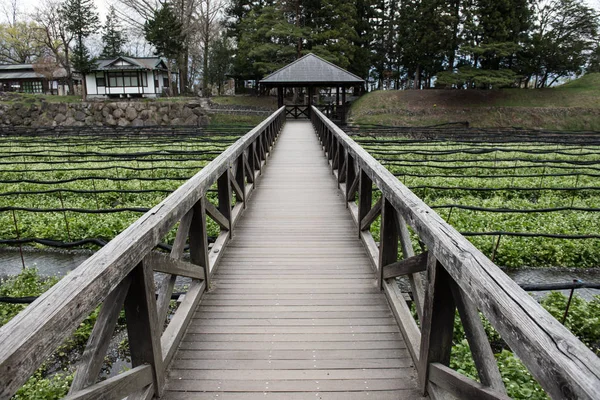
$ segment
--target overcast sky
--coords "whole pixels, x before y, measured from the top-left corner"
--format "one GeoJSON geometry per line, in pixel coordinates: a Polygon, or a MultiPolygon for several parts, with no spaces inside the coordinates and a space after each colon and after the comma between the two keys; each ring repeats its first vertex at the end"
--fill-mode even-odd
{"type": "MultiPolygon", "coordinates": [[[[136,38],[137,34],[128,34],[128,50],[132,55],[139,56],[147,56],[152,55],[152,49],[141,39],[136,38]]],[[[16,0],[18,9],[21,14],[29,14],[33,13],[42,0],[16,0]]],[[[100,15],[101,23],[104,23],[108,8],[111,4],[115,4],[119,8],[116,0],[94,0],[100,15]]],[[[97,56],[100,52],[101,46],[99,35],[93,35],[89,40],[89,44],[93,56],[97,56]]],[[[0,21],[7,21],[6,5],[12,4],[15,0],[0,0],[0,21]]],[[[600,12],[600,0],[585,0],[587,4],[596,9],[600,12]]],[[[23,19],[24,15],[19,18],[23,19]]]]}
{"type": "MultiPolygon", "coordinates": [[[[26,13],[30,13],[34,11],[36,6],[41,1],[37,0],[18,0],[20,11],[26,13]]],[[[115,0],[94,0],[98,8],[99,13],[102,21],[104,21],[109,5],[115,3],[115,0]]],[[[589,5],[600,11],[600,0],[585,0],[589,5]]],[[[11,2],[11,0],[0,0],[0,4],[1,3],[11,2]]],[[[1,20],[5,20],[6,17],[3,15],[1,20]]]]}

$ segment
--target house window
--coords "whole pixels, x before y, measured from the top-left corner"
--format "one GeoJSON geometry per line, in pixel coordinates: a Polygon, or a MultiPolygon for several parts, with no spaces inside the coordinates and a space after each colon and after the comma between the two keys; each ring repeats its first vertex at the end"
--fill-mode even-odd
{"type": "Polygon", "coordinates": [[[97,77],[96,80],[96,86],[99,87],[105,87],[106,85],[106,81],[104,77],[97,77]]]}
{"type": "Polygon", "coordinates": [[[138,77],[138,73],[136,72],[123,72],[124,86],[129,87],[137,87],[139,86],[138,77]]]}
{"type": "Polygon", "coordinates": [[[42,93],[43,91],[42,82],[40,81],[30,81],[28,82],[23,82],[22,87],[22,91],[26,93],[42,93]]]}
{"type": "MultiPolygon", "coordinates": [[[[109,86],[112,87],[140,87],[139,71],[121,71],[119,72],[108,72],[109,86]]],[[[147,86],[147,80],[143,78],[145,78],[145,73],[141,73],[142,79],[142,86],[147,86]]]]}
{"type": "Polygon", "coordinates": [[[163,86],[168,88],[169,86],[169,81],[167,77],[164,77],[163,80],[163,86]]]}

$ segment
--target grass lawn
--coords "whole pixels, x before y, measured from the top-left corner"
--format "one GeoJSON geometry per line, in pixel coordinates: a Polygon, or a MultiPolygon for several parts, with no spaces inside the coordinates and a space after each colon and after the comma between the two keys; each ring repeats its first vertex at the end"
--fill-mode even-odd
{"type": "Polygon", "coordinates": [[[240,95],[238,96],[222,96],[212,97],[211,101],[217,104],[224,105],[231,105],[244,106],[277,109],[277,101],[276,97],[266,96],[259,96],[261,97],[254,96],[240,95]]]}
{"type": "Polygon", "coordinates": [[[255,115],[245,115],[223,114],[209,114],[210,121],[209,126],[218,125],[243,125],[256,126],[261,122],[267,117],[255,115]]]}
{"type": "Polygon", "coordinates": [[[352,121],[357,124],[376,124],[413,126],[424,126],[452,122],[468,121],[473,127],[517,127],[568,130],[600,130],[600,74],[589,74],[560,86],[544,89],[459,90],[437,89],[414,91],[376,91],[363,96],[353,104],[351,112],[352,121]]]}
{"type": "Polygon", "coordinates": [[[81,96],[65,96],[51,95],[37,94],[15,93],[9,93],[4,96],[0,98],[0,103],[8,104],[19,103],[40,103],[43,101],[50,103],[75,103],[81,101],[81,96]]]}

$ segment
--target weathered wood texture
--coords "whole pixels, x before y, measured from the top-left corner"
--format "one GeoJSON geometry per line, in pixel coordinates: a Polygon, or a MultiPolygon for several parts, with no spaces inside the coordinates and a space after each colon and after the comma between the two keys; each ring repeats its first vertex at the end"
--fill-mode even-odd
{"type": "Polygon", "coordinates": [[[310,399],[420,399],[415,371],[400,332],[384,296],[376,287],[369,259],[361,245],[341,194],[322,154],[316,137],[309,122],[287,121],[251,202],[236,226],[233,238],[222,257],[210,291],[205,294],[172,362],[163,399],[310,399]]]}
{"type": "MultiPolygon", "coordinates": [[[[285,120],[285,108],[281,108],[236,142],[173,193],[134,223],[4,326],[0,328],[0,399],[10,398],[38,367],[107,296],[119,286],[174,226],[183,219],[182,226],[191,223],[190,234],[192,264],[177,262],[184,245],[188,228],[184,226],[174,246],[171,256],[174,260],[156,266],[157,257],[149,256],[148,266],[132,281],[125,302],[129,334],[135,338],[129,340],[135,365],[150,363],[154,381],[153,388],[144,392],[149,395],[161,392],[164,369],[163,360],[169,360],[190,318],[181,314],[181,310],[188,313],[194,310],[218,259],[231,234],[231,230],[244,205],[240,203],[231,209],[231,184],[238,193],[239,200],[248,198],[240,178],[233,184],[231,179],[232,169],[250,148],[260,150],[252,173],[263,165],[277,135],[285,120]],[[162,337],[163,320],[174,281],[173,276],[168,276],[160,283],[158,306],[156,301],[151,266],[170,275],[177,273],[194,276],[192,287],[196,293],[176,315],[162,337]],[[211,253],[207,256],[204,201],[206,192],[219,181],[219,211],[227,220],[227,229],[218,237],[211,253]],[[198,282],[204,274],[204,285],[198,282]],[[197,265],[199,273],[192,271],[197,265]]],[[[117,311],[116,307],[99,320],[106,325],[97,329],[92,339],[82,372],[76,382],[78,390],[94,381],[94,374],[100,354],[96,354],[104,348],[117,311]]],[[[95,393],[97,384],[86,388],[86,393],[95,393]]]]}
{"type": "MultiPolygon", "coordinates": [[[[463,308],[463,315],[478,310],[484,314],[551,397],[558,399],[595,399],[600,391],[600,359],[546,311],[493,263],[405,186],[399,180],[319,111],[313,107],[311,120],[322,142],[330,143],[333,136],[344,148],[348,158],[357,164],[356,174],[368,177],[398,214],[398,226],[404,257],[413,257],[405,224],[411,227],[427,247],[428,257],[439,261],[438,271],[454,281],[469,310],[463,308]]],[[[402,298],[398,299],[389,284],[385,282],[384,289],[395,309],[395,314],[401,323],[410,325],[402,331],[407,335],[417,365],[423,364],[416,359],[417,354],[426,355],[429,362],[446,361],[446,354],[434,348],[441,343],[447,346],[447,331],[442,335],[429,331],[419,350],[414,342],[419,335],[402,298]],[[424,350],[423,344],[434,345],[424,350]]],[[[412,274],[412,284],[417,300],[417,308],[424,321],[431,318],[431,314],[446,313],[440,299],[421,297],[424,293],[421,287],[427,286],[433,294],[432,283],[423,284],[418,274],[412,274]]],[[[483,360],[488,356],[480,352],[478,365],[481,370],[486,369],[488,384],[496,386],[494,372],[483,360]]],[[[366,214],[364,209],[358,210],[352,196],[348,196],[349,200],[348,206],[358,226],[366,214]]],[[[373,240],[369,232],[360,232],[366,248],[373,248],[373,240]]],[[[453,303],[452,290],[443,289],[444,296],[453,303]]],[[[419,365],[419,375],[427,375],[428,365],[419,365]]],[[[462,384],[460,380],[454,379],[448,387],[462,384]]],[[[476,342],[476,336],[471,336],[471,341],[476,342]]],[[[371,253],[379,252],[374,248],[371,253]]]]}

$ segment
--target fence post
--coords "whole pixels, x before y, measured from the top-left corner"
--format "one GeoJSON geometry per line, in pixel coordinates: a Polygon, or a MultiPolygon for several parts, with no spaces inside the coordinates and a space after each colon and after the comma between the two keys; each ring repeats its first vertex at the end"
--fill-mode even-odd
{"type": "Polygon", "coordinates": [[[397,261],[398,257],[398,244],[399,236],[396,221],[396,211],[390,202],[384,197],[382,198],[380,234],[379,263],[378,280],[378,287],[383,290],[383,273],[384,267],[397,261]]]}
{"type": "Polygon", "coordinates": [[[210,268],[208,256],[208,242],[206,220],[206,211],[204,202],[209,200],[203,197],[194,206],[192,220],[189,232],[189,242],[191,263],[199,266],[203,268],[205,273],[205,279],[206,283],[205,287],[208,291],[210,283],[210,268]]]}
{"type": "Polygon", "coordinates": [[[449,365],[452,343],[455,312],[455,305],[449,281],[452,279],[436,258],[431,250],[428,255],[427,272],[428,277],[421,328],[421,336],[420,353],[418,370],[420,379],[421,389],[424,395],[427,391],[427,386],[429,379],[429,363],[440,363],[444,365],[449,365]]]}
{"type": "Polygon", "coordinates": [[[360,171],[359,190],[358,218],[358,236],[360,239],[361,227],[361,222],[371,209],[372,205],[372,181],[368,175],[361,169],[360,171]]]}
{"type": "Polygon", "coordinates": [[[124,304],[131,357],[133,368],[149,363],[152,367],[154,379],[154,391],[159,397],[163,394],[165,378],[160,338],[161,330],[158,325],[154,289],[153,271],[141,262],[131,271],[131,283],[124,304]]]}

